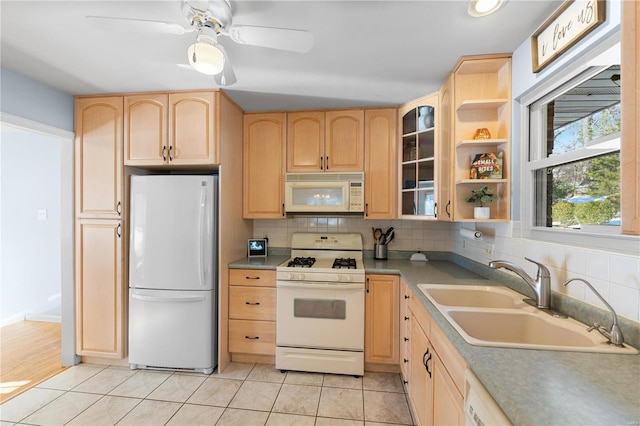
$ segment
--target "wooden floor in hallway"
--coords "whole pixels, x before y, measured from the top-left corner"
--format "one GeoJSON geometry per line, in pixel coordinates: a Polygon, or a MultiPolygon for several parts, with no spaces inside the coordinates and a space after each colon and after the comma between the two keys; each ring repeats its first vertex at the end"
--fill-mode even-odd
{"type": "Polygon", "coordinates": [[[34,321],[21,321],[0,328],[0,403],[5,402],[56,374],[64,370],[61,364],[61,324],[57,323],[34,321]]]}

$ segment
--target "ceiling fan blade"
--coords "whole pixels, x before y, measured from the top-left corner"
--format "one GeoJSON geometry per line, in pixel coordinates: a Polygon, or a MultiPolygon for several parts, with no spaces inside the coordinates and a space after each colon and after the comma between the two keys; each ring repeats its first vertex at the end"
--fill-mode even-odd
{"type": "Polygon", "coordinates": [[[85,19],[93,25],[104,30],[110,31],[125,32],[156,33],[161,33],[181,35],[195,30],[192,28],[185,28],[178,24],[170,22],[157,21],[134,19],[109,17],[95,16],[85,16],[85,19]]]}
{"type": "Polygon", "coordinates": [[[238,43],[270,48],[296,52],[303,53],[310,51],[313,46],[314,42],[313,36],[309,31],[293,29],[269,27],[238,25],[232,25],[228,30],[228,35],[233,41],[238,43]]]}
{"type": "Polygon", "coordinates": [[[218,44],[216,47],[222,51],[225,60],[223,70],[218,74],[214,75],[214,80],[218,86],[228,86],[233,84],[237,82],[237,78],[234,72],[230,61],[225,49],[222,45],[218,44]]]}

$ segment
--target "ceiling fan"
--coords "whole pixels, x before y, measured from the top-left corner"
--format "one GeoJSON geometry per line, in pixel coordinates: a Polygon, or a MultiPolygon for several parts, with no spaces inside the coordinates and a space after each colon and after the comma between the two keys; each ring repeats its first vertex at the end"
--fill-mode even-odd
{"type": "Polygon", "coordinates": [[[219,87],[234,84],[237,80],[228,56],[223,46],[218,43],[218,36],[225,36],[237,43],[303,53],[310,51],[314,43],[313,37],[310,31],[295,29],[232,24],[232,14],[230,0],[212,0],[206,1],[182,0],[182,12],[188,24],[187,28],[179,23],[137,19],[97,16],[86,16],[87,21],[100,28],[111,31],[163,33],[178,35],[195,32],[197,33],[195,41],[188,49],[188,59],[191,66],[199,72],[213,76],[219,87]]]}

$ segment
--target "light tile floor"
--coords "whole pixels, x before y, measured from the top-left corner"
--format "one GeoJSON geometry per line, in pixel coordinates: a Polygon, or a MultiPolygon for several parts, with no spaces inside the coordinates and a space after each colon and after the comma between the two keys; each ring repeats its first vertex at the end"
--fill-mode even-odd
{"type": "Polygon", "coordinates": [[[233,363],[223,372],[210,375],[142,370],[130,370],[123,367],[82,364],[68,369],[0,406],[1,426],[14,425],[165,425],[270,425],[340,426],[409,425],[413,423],[399,374],[367,373],[361,378],[337,375],[295,372],[282,373],[271,365],[240,363],[233,363]]]}

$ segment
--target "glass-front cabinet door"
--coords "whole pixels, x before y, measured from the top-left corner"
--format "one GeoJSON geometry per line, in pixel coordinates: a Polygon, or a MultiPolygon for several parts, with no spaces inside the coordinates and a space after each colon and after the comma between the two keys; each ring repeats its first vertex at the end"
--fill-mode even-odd
{"type": "Polygon", "coordinates": [[[400,109],[400,117],[402,125],[401,133],[400,156],[401,160],[400,171],[400,217],[405,218],[436,219],[436,147],[436,111],[438,104],[438,96],[434,94],[408,104],[400,109]]]}

